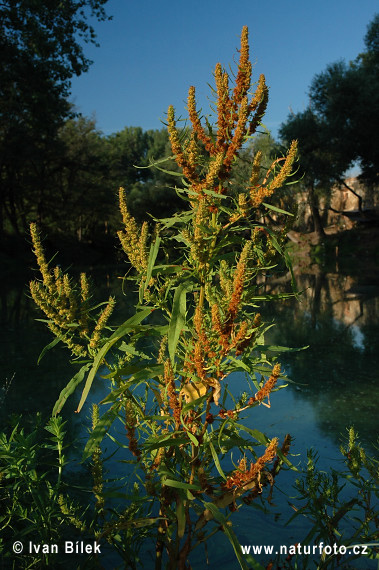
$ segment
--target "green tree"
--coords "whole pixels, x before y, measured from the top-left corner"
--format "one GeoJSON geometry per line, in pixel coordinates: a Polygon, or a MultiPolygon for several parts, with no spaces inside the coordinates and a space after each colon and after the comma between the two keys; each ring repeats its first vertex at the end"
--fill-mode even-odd
{"type": "Polygon", "coordinates": [[[346,171],[354,164],[359,164],[361,168],[361,178],[373,184],[378,180],[379,164],[379,154],[376,146],[372,144],[379,129],[379,77],[378,70],[379,48],[379,16],[375,16],[369,26],[365,39],[366,51],[349,64],[342,61],[329,65],[324,72],[315,76],[310,86],[310,106],[305,111],[290,115],[278,132],[283,142],[296,138],[299,142],[300,168],[303,176],[304,188],[307,191],[315,230],[321,238],[324,234],[322,220],[319,209],[319,202],[322,195],[326,201],[326,207],[330,207],[330,198],[336,185],[347,187],[358,199],[358,208],[362,210],[362,198],[351,188],[347,186],[344,180],[346,171]]]}
{"type": "Polygon", "coordinates": [[[86,72],[91,62],[85,56],[81,41],[95,43],[95,31],[87,20],[94,18],[101,21],[107,18],[104,7],[108,0],[75,0],[43,2],[39,0],[4,0],[0,5],[0,46],[1,56],[0,65],[2,80],[0,88],[0,153],[2,157],[0,167],[1,200],[0,205],[0,231],[6,225],[18,234],[26,223],[26,198],[30,196],[30,191],[37,183],[42,184],[46,157],[55,143],[57,131],[72,110],[67,100],[69,94],[71,77],[86,72]]]}
{"type": "Polygon", "coordinates": [[[138,220],[149,220],[152,216],[157,217],[168,216],[184,207],[183,201],[176,193],[172,187],[173,183],[172,176],[166,172],[178,169],[173,159],[162,160],[171,154],[168,137],[166,129],[144,131],[139,127],[126,127],[121,131],[109,136],[110,152],[110,176],[116,187],[124,186],[127,196],[127,202],[131,212],[138,220]]]}
{"type": "Polygon", "coordinates": [[[109,224],[114,220],[114,185],[108,180],[109,170],[109,145],[107,139],[98,131],[94,120],[82,117],[68,120],[60,130],[58,136],[63,149],[62,155],[57,156],[56,163],[52,165],[51,188],[44,202],[48,218],[48,225],[52,228],[58,228],[62,232],[68,235],[75,236],[80,241],[93,241],[96,235],[107,233],[109,224]],[[57,216],[57,212],[65,211],[65,217],[57,216]]]}
{"type": "Polygon", "coordinates": [[[328,142],[328,126],[309,108],[303,112],[288,116],[287,122],[280,127],[279,134],[283,142],[296,138],[299,143],[299,177],[303,180],[299,188],[307,193],[309,206],[311,211],[314,229],[321,239],[324,235],[323,223],[320,211],[320,198],[324,197],[328,204],[330,200],[332,189],[336,182],[340,180],[349,166],[349,162],[343,161],[341,156],[328,142]]]}
{"type": "Polygon", "coordinates": [[[357,57],[355,61],[348,64],[342,61],[329,65],[324,72],[315,76],[310,88],[310,96],[312,108],[316,114],[322,118],[328,126],[330,145],[335,146],[346,160],[352,162],[357,162],[361,168],[361,178],[371,183],[377,183],[379,175],[379,151],[373,142],[376,138],[379,127],[379,14],[377,14],[369,25],[365,40],[366,50],[357,57]]]}

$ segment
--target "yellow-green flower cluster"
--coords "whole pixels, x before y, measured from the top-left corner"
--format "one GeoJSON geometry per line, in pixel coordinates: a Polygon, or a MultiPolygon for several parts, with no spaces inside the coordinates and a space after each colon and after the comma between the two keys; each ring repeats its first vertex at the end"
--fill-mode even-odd
{"type": "Polygon", "coordinates": [[[58,504],[63,515],[65,515],[73,526],[82,532],[86,531],[86,526],[74,513],[74,509],[69,507],[63,494],[58,495],[58,504]]]}
{"type": "Polygon", "coordinates": [[[124,231],[119,231],[118,235],[122,248],[128,257],[130,262],[139,273],[143,273],[147,270],[148,258],[147,242],[148,238],[148,226],[147,222],[144,222],[141,229],[138,226],[135,220],[128,210],[126,202],[126,196],[124,188],[120,187],[119,192],[119,204],[124,226],[124,231]]]}
{"type": "MultiPolygon", "coordinates": [[[[93,488],[92,488],[96,501],[96,508],[97,512],[101,512],[104,508],[103,481],[103,466],[101,458],[101,454],[102,454],[100,446],[97,446],[94,451],[92,455],[92,464],[91,469],[93,480],[93,488]]],[[[92,431],[95,430],[99,422],[99,408],[97,404],[93,404],[92,411],[92,431]]]]}
{"type": "Polygon", "coordinates": [[[297,141],[292,141],[291,145],[285,158],[276,159],[272,164],[261,184],[257,184],[259,176],[259,171],[261,159],[260,153],[258,152],[253,162],[252,173],[250,180],[250,185],[249,189],[250,193],[250,198],[252,206],[256,208],[260,206],[265,199],[273,194],[276,189],[280,188],[291,174],[293,164],[296,158],[297,150],[297,141]],[[274,172],[276,167],[281,161],[283,163],[279,171],[273,177],[271,181],[269,181],[270,175],[274,172]]]}
{"type": "Polygon", "coordinates": [[[89,352],[98,346],[102,332],[111,314],[115,304],[114,299],[110,298],[107,305],[100,315],[97,321],[90,321],[89,316],[89,284],[86,276],[83,272],[80,277],[79,286],[75,285],[68,275],[57,266],[53,270],[49,269],[36,225],[32,223],[30,229],[34,250],[42,277],[42,281],[34,280],[30,282],[30,291],[33,299],[49,320],[48,327],[71,351],[76,356],[87,356],[89,352]],[[91,326],[93,330],[92,335],[90,330],[91,326]]]}

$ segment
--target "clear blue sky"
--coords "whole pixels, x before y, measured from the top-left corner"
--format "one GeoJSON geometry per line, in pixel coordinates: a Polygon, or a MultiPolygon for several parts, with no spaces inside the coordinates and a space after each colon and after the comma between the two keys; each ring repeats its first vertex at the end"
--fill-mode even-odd
{"type": "Polygon", "coordinates": [[[363,50],[367,25],[379,9],[378,0],[188,0],[109,0],[107,10],[114,20],[96,24],[97,37],[100,47],[86,46],[84,51],[94,62],[88,73],[72,81],[72,101],[80,112],[87,116],[94,115],[99,129],[106,135],[129,126],[141,126],[144,130],[161,128],[169,104],[173,104],[178,114],[184,116],[188,86],[195,85],[199,105],[208,112],[209,83],[213,84],[213,70],[217,61],[227,67],[237,60],[240,34],[243,25],[249,26],[251,60],[254,64],[254,79],[264,72],[270,91],[270,100],[264,123],[276,136],[278,127],[287,117],[290,109],[297,112],[305,109],[308,102],[307,91],[314,75],[324,70],[327,64],[341,59],[352,60],[363,50]]]}

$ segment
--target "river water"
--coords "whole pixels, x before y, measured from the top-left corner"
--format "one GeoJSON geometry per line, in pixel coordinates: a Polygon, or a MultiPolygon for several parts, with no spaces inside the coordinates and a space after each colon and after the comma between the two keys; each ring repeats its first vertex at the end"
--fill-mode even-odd
{"type": "MultiPolygon", "coordinates": [[[[278,303],[271,303],[262,309],[265,319],[276,321],[267,338],[269,343],[299,348],[309,346],[306,350],[287,354],[279,360],[294,383],[272,395],[270,409],[263,406],[254,409],[246,425],[266,433],[270,437],[278,436],[282,440],[287,432],[293,436],[292,459],[295,464],[305,464],[305,449],[316,448],[319,455],[319,466],[324,469],[341,467],[340,444],[346,438],[347,428],[354,425],[363,444],[370,450],[379,436],[379,281],[376,276],[324,273],[317,266],[297,276],[298,288],[303,291],[300,300],[292,299],[278,303]]],[[[1,371],[0,380],[0,427],[6,426],[10,413],[21,412],[26,416],[40,410],[48,416],[60,391],[73,374],[65,351],[58,348],[46,354],[38,366],[37,359],[43,347],[51,341],[50,333],[36,319],[41,317],[28,295],[24,277],[2,280],[0,291],[1,298],[0,313],[1,319],[0,342],[1,371]]],[[[274,495],[272,513],[268,518],[258,510],[248,509],[236,514],[234,528],[241,544],[292,544],[305,538],[304,523],[298,519],[288,527],[284,525],[292,513],[290,506],[294,475],[288,472],[279,475],[277,483],[280,489],[274,495]]],[[[226,569],[236,568],[236,561],[226,537],[222,536],[209,550],[209,555],[226,569]]],[[[103,267],[100,273],[105,282],[104,299],[108,288],[120,287],[117,271],[103,267]]],[[[65,412],[73,432],[81,433],[81,420],[73,414],[77,399],[68,402],[65,412]]],[[[266,291],[274,293],[288,288],[288,280],[282,278],[281,282],[266,282],[266,291]]],[[[376,564],[366,560],[357,563],[356,568],[375,568],[376,564]]],[[[245,389],[242,378],[237,375],[234,380],[236,391],[245,389]]],[[[122,301],[126,319],[128,315],[128,299],[122,301]]]]}

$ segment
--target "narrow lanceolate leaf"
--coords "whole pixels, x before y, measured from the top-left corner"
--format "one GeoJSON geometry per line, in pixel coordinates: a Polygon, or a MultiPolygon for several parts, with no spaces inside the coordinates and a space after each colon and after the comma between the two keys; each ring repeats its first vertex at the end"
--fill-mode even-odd
{"type": "Polygon", "coordinates": [[[169,353],[172,363],[174,363],[176,349],[181,332],[185,326],[186,308],[186,295],[191,286],[192,285],[187,283],[178,285],[175,291],[173,302],[172,313],[168,331],[168,347],[169,353]]]}
{"type": "Polygon", "coordinates": [[[299,289],[298,291],[296,280],[293,269],[292,262],[288,253],[289,252],[285,250],[284,252],[284,256],[287,268],[288,268],[291,274],[291,284],[293,292],[296,297],[299,295],[299,289]]]}
{"type": "Polygon", "coordinates": [[[84,450],[82,460],[83,462],[91,456],[102,441],[104,439],[105,435],[117,417],[120,409],[122,405],[122,401],[118,401],[101,417],[97,424],[95,428],[92,432],[88,440],[84,450]]]}
{"type": "Polygon", "coordinates": [[[177,500],[176,513],[178,525],[178,531],[177,529],[178,538],[183,538],[185,531],[186,524],[185,507],[183,499],[179,496],[177,500]]]}
{"type": "Polygon", "coordinates": [[[240,544],[234,532],[231,527],[228,523],[228,520],[218,507],[212,503],[208,502],[204,502],[204,506],[211,512],[215,520],[221,525],[224,532],[228,538],[233,548],[239,563],[242,570],[250,570],[243,556],[240,544]]]}
{"type": "Polygon", "coordinates": [[[281,352],[279,353],[286,352],[295,352],[305,350],[310,347],[309,346],[297,347],[296,348],[283,346],[271,345],[262,345],[261,344],[260,349],[264,351],[277,352],[281,352]]]}
{"type": "MultiPolygon", "coordinates": [[[[148,381],[151,389],[151,381],[158,376],[162,375],[164,371],[164,364],[159,364],[154,366],[149,366],[147,365],[143,367],[124,382],[123,385],[116,389],[111,391],[100,403],[104,404],[116,401],[120,397],[122,393],[126,391],[131,385],[146,381],[148,381]]],[[[121,373],[123,374],[123,369],[121,369],[121,373]]]]}
{"type": "Polygon", "coordinates": [[[221,467],[221,465],[215,449],[211,441],[209,441],[209,444],[213,459],[217,470],[222,478],[226,480],[226,477],[221,467]]]}
{"type": "Polygon", "coordinates": [[[153,311],[150,307],[138,312],[129,319],[115,331],[104,346],[100,350],[94,360],[93,365],[88,376],[80,401],[76,412],[79,413],[86,400],[96,374],[105,356],[114,344],[118,342],[122,337],[133,329],[133,327],[137,325],[153,311]]]}
{"type": "Polygon", "coordinates": [[[90,367],[92,363],[87,363],[89,364],[84,365],[61,392],[57,401],[53,409],[52,414],[54,416],[58,414],[62,409],[66,401],[70,395],[74,392],[76,388],[84,379],[86,373],[90,367]]]}
{"type": "Polygon", "coordinates": [[[294,214],[279,208],[270,204],[263,202],[262,205],[263,205],[267,208],[272,210],[276,212],[291,216],[294,216],[294,214]]]}
{"type": "Polygon", "coordinates": [[[186,490],[197,490],[198,492],[202,488],[198,485],[186,483],[174,480],[168,479],[164,479],[163,478],[162,483],[167,486],[186,490]]]}
{"type": "Polygon", "coordinates": [[[38,366],[40,362],[43,357],[47,351],[51,349],[57,345],[61,340],[61,338],[59,337],[57,337],[50,343],[44,347],[41,353],[38,358],[37,364],[38,366]]]}
{"type": "Polygon", "coordinates": [[[149,454],[153,450],[161,448],[165,448],[184,445],[188,443],[188,437],[178,437],[174,438],[170,435],[165,436],[159,436],[154,439],[155,443],[148,442],[143,445],[149,454]]]}
{"type": "Polygon", "coordinates": [[[144,283],[141,283],[139,294],[139,300],[141,304],[143,301],[145,291],[151,279],[152,273],[155,263],[159,249],[160,241],[161,243],[161,238],[158,236],[153,244],[151,244],[150,249],[147,268],[146,278],[144,283]]]}

